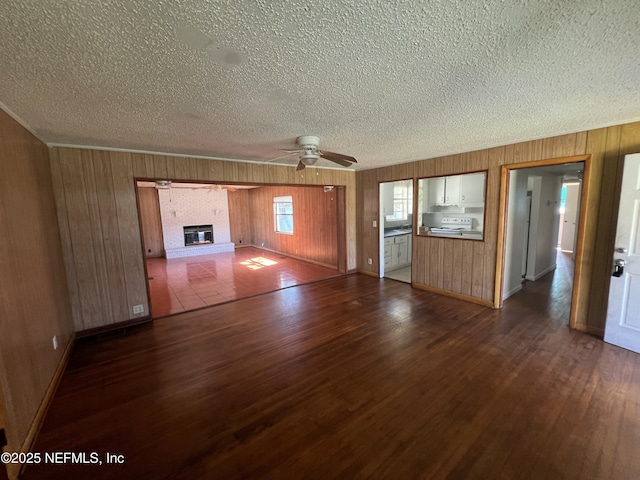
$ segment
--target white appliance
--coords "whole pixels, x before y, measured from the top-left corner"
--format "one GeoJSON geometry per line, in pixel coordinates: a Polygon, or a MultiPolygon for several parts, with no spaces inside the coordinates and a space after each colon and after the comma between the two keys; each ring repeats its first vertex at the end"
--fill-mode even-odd
{"type": "Polygon", "coordinates": [[[431,227],[430,230],[433,233],[437,233],[450,235],[454,235],[458,234],[462,235],[466,231],[470,231],[472,228],[472,218],[468,217],[446,217],[441,220],[441,227],[431,227]]]}

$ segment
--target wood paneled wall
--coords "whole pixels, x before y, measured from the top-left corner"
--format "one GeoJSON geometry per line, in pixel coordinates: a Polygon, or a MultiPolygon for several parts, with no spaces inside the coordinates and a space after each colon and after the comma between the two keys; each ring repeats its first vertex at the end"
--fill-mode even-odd
{"type": "Polygon", "coordinates": [[[251,208],[250,212],[252,235],[254,245],[337,268],[338,257],[337,240],[337,203],[335,191],[325,193],[321,187],[268,186],[251,190],[249,194],[251,208]],[[292,195],[294,214],[294,231],[292,235],[276,233],[274,226],[274,216],[273,201],[274,197],[292,195]]]}
{"type": "Polygon", "coordinates": [[[237,246],[249,246],[253,244],[251,225],[252,221],[250,214],[250,202],[249,197],[251,189],[240,189],[235,191],[228,191],[228,200],[231,242],[237,246]]]}
{"type": "Polygon", "coordinates": [[[2,234],[0,247],[0,378],[8,444],[7,451],[21,451],[47,390],[52,383],[56,370],[63,360],[63,354],[73,335],[73,326],[54,199],[48,152],[46,146],[0,109],[0,193],[0,230],[2,234]],[[54,351],[52,337],[57,335],[58,349],[54,351]]]}
{"type": "Polygon", "coordinates": [[[357,199],[358,271],[378,275],[378,229],[372,227],[372,222],[379,219],[379,182],[461,173],[488,169],[486,205],[485,240],[481,242],[414,236],[412,281],[417,284],[440,289],[488,302],[493,300],[496,266],[500,173],[501,165],[585,154],[592,154],[592,173],[589,188],[589,206],[586,217],[585,259],[582,266],[583,283],[578,298],[577,328],[597,334],[603,333],[613,244],[615,216],[623,155],[640,151],[640,122],[602,129],[582,132],[466,153],[357,172],[357,199]],[[367,265],[367,258],[373,258],[373,265],[367,265]]]}
{"type": "Polygon", "coordinates": [[[141,187],[137,187],[139,212],[141,227],[146,258],[161,257],[165,255],[162,226],[158,192],[156,188],[141,187]]]}
{"type": "Polygon", "coordinates": [[[57,208],[60,221],[63,248],[76,331],[100,327],[133,319],[132,305],[144,304],[144,316],[149,312],[139,224],[136,203],[134,179],[167,179],[178,181],[312,185],[345,185],[347,189],[347,240],[349,269],[356,269],[355,216],[355,172],[347,170],[309,168],[299,173],[292,167],[264,164],[222,161],[171,156],[70,148],[55,147],[50,150],[57,208]]]}

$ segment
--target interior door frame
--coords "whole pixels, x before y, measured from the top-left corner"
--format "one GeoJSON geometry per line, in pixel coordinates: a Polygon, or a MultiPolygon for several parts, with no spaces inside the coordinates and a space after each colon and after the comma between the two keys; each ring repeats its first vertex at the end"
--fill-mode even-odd
{"type": "Polygon", "coordinates": [[[505,260],[506,226],[509,190],[509,178],[511,170],[548,166],[569,163],[584,162],[584,168],[578,220],[574,270],[569,323],[570,328],[576,329],[578,314],[578,297],[582,281],[589,281],[583,278],[582,269],[585,250],[584,239],[586,231],[586,214],[589,201],[589,190],[591,170],[591,154],[541,160],[537,161],[502,165],[501,170],[497,250],[494,292],[494,308],[502,308],[503,304],[502,298],[504,285],[504,268],[505,260]]]}

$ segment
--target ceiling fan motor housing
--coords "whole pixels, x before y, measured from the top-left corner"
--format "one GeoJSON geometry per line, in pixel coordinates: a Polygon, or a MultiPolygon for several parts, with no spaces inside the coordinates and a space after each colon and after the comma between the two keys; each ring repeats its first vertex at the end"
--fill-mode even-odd
{"type": "Polygon", "coordinates": [[[320,153],[318,151],[319,139],[320,138],[316,136],[306,135],[297,138],[296,142],[304,151],[299,160],[305,165],[309,166],[315,164],[319,157],[320,153]]]}

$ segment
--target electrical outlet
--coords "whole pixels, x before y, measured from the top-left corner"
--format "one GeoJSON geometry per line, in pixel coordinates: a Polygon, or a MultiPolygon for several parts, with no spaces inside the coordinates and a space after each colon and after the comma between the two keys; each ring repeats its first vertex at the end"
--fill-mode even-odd
{"type": "Polygon", "coordinates": [[[144,306],[141,304],[133,306],[133,314],[139,314],[144,312],[144,306]]]}
{"type": "Polygon", "coordinates": [[[369,265],[372,265],[372,258],[368,258],[367,261],[369,265]]]}
{"type": "Polygon", "coordinates": [[[53,337],[52,341],[54,350],[57,350],[58,346],[57,336],[53,336],[53,337]]]}

